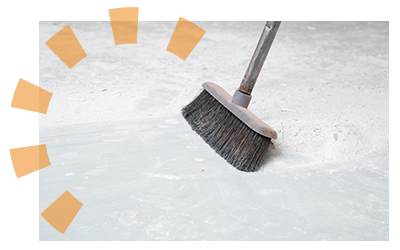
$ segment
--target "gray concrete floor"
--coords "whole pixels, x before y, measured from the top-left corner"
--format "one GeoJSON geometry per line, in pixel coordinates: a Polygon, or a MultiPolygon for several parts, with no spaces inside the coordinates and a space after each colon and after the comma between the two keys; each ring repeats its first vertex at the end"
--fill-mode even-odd
{"type": "Polygon", "coordinates": [[[248,174],[238,171],[213,152],[189,127],[180,115],[180,109],[195,97],[204,81],[216,82],[231,93],[238,87],[263,26],[263,22],[194,22],[206,30],[206,34],[185,62],[165,50],[176,22],[139,22],[138,44],[114,46],[110,22],[40,22],[40,86],[54,94],[47,115],[40,115],[40,143],[46,143],[52,165],[40,171],[40,212],[67,190],[85,204],[63,236],[39,216],[40,240],[389,240],[389,163],[388,42],[389,30],[387,22],[283,22],[255,88],[249,109],[278,131],[278,138],[270,148],[269,157],[261,172],[248,174]],[[89,56],[70,70],[44,43],[68,23],[89,56]]]}

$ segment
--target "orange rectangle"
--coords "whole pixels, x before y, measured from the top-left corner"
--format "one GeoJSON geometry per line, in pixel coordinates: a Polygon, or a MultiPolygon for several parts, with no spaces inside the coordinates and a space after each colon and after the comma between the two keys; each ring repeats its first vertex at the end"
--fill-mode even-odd
{"type": "Polygon", "coordinates": [[[41,144],[43,145],[38,145],[20,148],[10,149],[10,153],[13,165],[17,178],[24,176],[31,173],[48,166],[51,165],[47,152],[46,144],[41,144]]]}
{"type": "Polygon", "coordinates": [[[46,114],[48,109],[49,104],[52,97],[52,93],[41,88],[33,84],[22,79],[20,79],[17,86],[12,100],[11,107],[22,109],[30,111],[38,112],[46,114]]]}
{"type": "Polygon", "coordinates": [[[61,233],[64,234],[67,229],[83,205],[80,201],[75,198],[69,191],[66,191],[44,211],[41,214],[44,219],[57,230],[61,233]]]}
{"type": "Polygon", "coordinates": [[[115,44],[115,45],[126,44],[137,44],[138,18],[138,7],[126,7],[128,8],[123,8],[109,9],[109,13],[115,44]]]}
{"type": "Polygon", "coordinates": [[[74,66],[80,61],[87,56],[85,52],[74,33],[69,25],[68,25],[59,31],[48,40],[45,44],[65,63],[70,69],[74,66]]]}
{"type": "Polygon", "coordinates": [[[187,58],[193,50],[204,35],[207,32],[195,24],[181,17],[180,17],[174,31],[167,48],[167,52],[168,51],[174,54],[184,60],[188,59],[187,58]]]}

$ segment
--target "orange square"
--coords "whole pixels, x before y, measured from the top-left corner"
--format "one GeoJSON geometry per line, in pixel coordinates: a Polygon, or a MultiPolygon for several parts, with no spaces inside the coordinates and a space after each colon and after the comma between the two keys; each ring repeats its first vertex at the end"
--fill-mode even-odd
{"type": "Polygon", "coordinates": [[[63,234],[67,229],[81,208],[83,204],[73,196],[67,191],[66,191],[44,211],[41,214],[44,219],[58,231],[63,234]]]}
{"type": "Polygon", "coordinates": [[[174,54],[184,60],[188,59],[187,58],[193,50],[204,35],[207,32],[195,24],[181,17],[180,17],[174,31],[167,48],[167,52],[168,51],[174,54]]]}
{"type": "Polygon", "coordinates": [[[46,144],[41,144],[43,145],[38,145],[34,146],[10,149],[10,153],[13,165],[17,178],[24,176],[31,173],[48,166],[51,165],[47,152],[46,144]]]}
{"type": "Polygon", "coordinates": [[[109,14],[113,33],[115,45],[126,44],[137,44],[138,16],[138,7],[127,7],[125,8],[109,9],[109,14]]]}
{"type": "Polygon", "coordinates": [[[85,52],[72,30],[69,25],[62,29],[50,38],[46,43],[47,46],[67,65],[70,69],[80,61],[87,56],[85,52]]]}
{"type": "Polygon", "coordinates": [[[45,114],[47,113],[48,107],[53,94],[52,93],[41,88],[33,84],[22,79],[20,79],[17,86],[12,100],[11,107],[22,109],[30,111],[39,112],[45,114]]]}

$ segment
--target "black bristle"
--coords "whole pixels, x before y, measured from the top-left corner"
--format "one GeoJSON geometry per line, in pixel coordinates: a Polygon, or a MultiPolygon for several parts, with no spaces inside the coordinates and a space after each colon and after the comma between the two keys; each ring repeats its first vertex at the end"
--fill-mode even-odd
{"type": "Polygon", "coordinates": [[[261,135],[251,129],[244,123],[227,109],[204,89],[194,100],[182,109],[182,114],[194,131],[222,157],[228,162],[239,170],[247,172],[254,172],[259,170],[265,159],[268,147],[270,143],[270,138],[261,135]]]}

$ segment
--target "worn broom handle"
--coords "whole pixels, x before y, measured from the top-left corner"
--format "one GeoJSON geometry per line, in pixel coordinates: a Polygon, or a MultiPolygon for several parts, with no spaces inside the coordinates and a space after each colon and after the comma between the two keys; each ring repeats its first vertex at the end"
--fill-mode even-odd
{"type": "Polygon", "coordinates": [[[264,63],[273,41],[280,25],[282,21],[268,21],[266,23],[256,48],[250,61],[249,65],[238,90],[243,93],[250,95],[264,63]]]}

